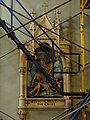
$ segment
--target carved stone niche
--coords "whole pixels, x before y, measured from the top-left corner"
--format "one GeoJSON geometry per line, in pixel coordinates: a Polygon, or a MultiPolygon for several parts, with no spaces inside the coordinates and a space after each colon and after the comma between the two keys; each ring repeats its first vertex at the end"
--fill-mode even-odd
{"type": "MultiPolygon", "coordinates": [[[[20,70],[19,68],[20,74],[20,93],[19,100],[18,113],[20,117],[21,120],[25,120],[26,118],[26,113],[27,109],[43,109],[41,110],[50,109],[65,109],[69,107],[71,103],[71,102],[68,96],[63,96],[58,93],[57,92],[48,81],[42,73],[40,73],[40,71],[35,68],[35,66],[31,61],[27,59],[26,55],[21,51],[20,52],[20,70]],[[40,81],[37,83],[35,75],[39,76],[40,79],[43,79],[41,83],[40,81]]],[[[51,63],[42,51],[36,42],[32,41],[25,46],[31,54],[37,60],[35,61],[40,60],[38,61],[39,63],[44,68],[45,68],[49,75],[51,75],[51,73],[50,68],[52,71],[52,65],[51,63]]],[[[48,54],[52,56],[51,51],[52,46],[52,42],[44,35],[40,36],[42,37],[38,37],[38,36],[43,33],[42,32],[39,28],[35,29],[33,23],[31,23],[32,30],[31,28],[30,31],[33,35],[34,36],[39,38],[38,39],[38,41],[40,41],[43,45],[43,42],[46,46],[43,47],[47,50],[48,54]]],[[[57,83],[65,93],[70,91],[70,75],[68,74],[59,74],[59,78],[56,74],[56,78],[54,75],[54,77],[57,83]],[[59,79],[59,83],[58,81],[59,79]]],[[[48,33],[49,35],[56,44],[61,48],[63,52],[70,52],[70,44],[64,43],[66,42],[60,43],[59,40],[60,42],[60,38],[52,33],[48,33]]],[[[61,64],[62,62],[63,66],[63,68],[62,66],[63,71],[67,72],[70,71],[70,59],[67,59],[65,56],[61,55],[61,56],[59,55],[60,56],[58,60],[59,60],[58,66],[54,66],[60,70],[61,64]],[[60,62],[61,59],[61,63],[60,62]]],[[[52,26],[48,19],[47,15],[43,16],[40,24],[50,29],[52,28],[52,26]]],[[[57,63],[58,54],[58,50],[56,46],[55,49],[55,51],[57,51],[55,58],[55,59],[57,63]]],[[[52,31],[59,33],[59,28],[55,31],[53,28],[52,31]]],[[[28,41],[24,41],[24,43],[26,42],[28,41]]],[[[71,56],[66,56],[69,57],[71,56]]]]}

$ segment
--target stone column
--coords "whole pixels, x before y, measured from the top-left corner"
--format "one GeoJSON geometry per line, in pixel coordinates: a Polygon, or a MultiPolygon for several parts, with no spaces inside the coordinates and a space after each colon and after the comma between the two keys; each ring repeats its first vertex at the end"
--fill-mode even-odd
{"type": "Polygon", "coordinates": [[[25,98],[25,90],[24,85],[25,87],[24,82],[26,78],[25,79],[26,70],[26,66],[25,68],[26,64],[26,57],[24,53],[20,50],[20,70],[19,68],[20,76],[20,92],[19,101],[18,112],[20,119],[21,120],[26,120],[26,111],[25,98]]]}

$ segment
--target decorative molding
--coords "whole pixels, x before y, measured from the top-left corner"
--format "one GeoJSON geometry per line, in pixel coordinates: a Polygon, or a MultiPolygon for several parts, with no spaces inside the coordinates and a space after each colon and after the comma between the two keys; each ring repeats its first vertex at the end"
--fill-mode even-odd
{"type": "Polygon", "coordinates": [[[26,120],[26,118],[27,112],[26,107],[24,108],[18,108],[18,112],[20,120],[26,120]]]}
{"type": "Polygon", "coordinates": [[[25,102],[27,106],[27,108],[32,109],[53,109],[51,108],[60,109],[64,109],[65,107],[65,101],[67,101],[63,98],[37,98],[39,99],[35,98],[37,99],[33,98],[33,100],[31,97],[30,99],[26,99],[25,102]]]}
{"type": "Polygon", "coordinates": [[[27,110],[27,108],[25,104],[25,98],[24,97],[20,97],[19,100],[18,112],[20,120],[26,120],[27,110]]]}

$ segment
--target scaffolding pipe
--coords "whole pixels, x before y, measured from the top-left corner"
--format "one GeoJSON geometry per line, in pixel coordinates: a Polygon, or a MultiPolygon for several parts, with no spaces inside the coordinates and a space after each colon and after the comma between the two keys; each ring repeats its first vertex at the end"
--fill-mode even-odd
{"type": "Polygon", "coordinates": [[[82,102],[80,102],[76,104],[75,105],[70,107],[69,109],[65,109],[64,111],[57,115],[52,118],[51,120],[54,120],[60,117],[63,117],[64,116],[72,110],[78,105],[82,102]]]}
{"type": "Polygon", "coordinates": [[[59,119],[57,120],[62,120],[66,118],[77,111],[78,110],[83,108],[89,104],[90,104],[90,100],[88,103],[84,104],[80,107],[67,114],[59,119]]]}
{"type": "Polygon", "coordinates": [[[13,30],[13,13],[12,15],[13,11],[13,0],[11,0],[11,11],[12,9],[11,18],[11,30],[13,30]]]}
{"type": "MultiPolygon", "coordinates": [[[[90,98],[90,93],[88,93],[79,105],[78,105],[76,109],[89,102],[90,98]]],[[[80,112],[82,110],[80,109],[78,110],[69,117],[69,120],[74,120],[80,112]]]]}
{"type": "MultiPolygon", "coordinates": [[[[84,38],[85,40],[84,36],[85,38],[84,33],[84,13],[83,0],[81,0],[81,4],[80,8],[81,12],[80,19],[80,25],[81,39],[81,45],[83,48],[85,43],[84,38]]],[[[84,93],[85,89],[85,84],[84,86],[85,82],[85,71],[84,73],[85,65],[85,53],[84,49],[81,48],[81,57],[82,71],[82,90],[84,93]]]]}

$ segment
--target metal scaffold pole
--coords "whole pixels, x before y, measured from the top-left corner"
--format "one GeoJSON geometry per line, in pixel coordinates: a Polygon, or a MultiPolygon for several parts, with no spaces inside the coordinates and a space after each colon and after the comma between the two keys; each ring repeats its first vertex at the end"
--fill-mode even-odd
{"type": "MultiPolygon", "coordinates": [[[[80,8],[81,12],[80,19],[80,26],[81,40],[81,46],[85,47],[84,46],[85,42],[84,44],[85,40],[84,42],[84,11],[83,4],[83,0],[80,0],[80,8]]],[[[82,90],[84,93],[85,89],[85,84],[84,86],[85,82],[85,74],[84,70],[85,62],[85,54],[84,49],[81,49],[81,63],[83,67],[82,68],[82,90]]],[[[82,109],[82,119],[85,120],[86,116],[84,119],[85,112],[85,109],[82,109]],[[83,116],[83,114],[84,114],[84,115],[83,116]]]]}
{"type": "MultiPolygon", "coordinates": [[[[80,25],[81,39],[81,46],[85,47],[84,46],[84,41],[85,43],[84,38],[84,11],[83,0],[80,0],[80,8],[81,12],[80,19],[80,25]]],[[[86,73],[84,73],[85,59],[85,54],[84,49],[81,48],[81,57],[82,67],[83,65],[82,70],[82,90],[84,93],[85,89],[84,85],[85,79],[85,75],[84,74],[86,73]]]]}
{"type": "MultiPolygon", "coordinates": [[[[85,43],[84,29],[84,10],[86,3],[87,5],[88,0],[80,0],[80,8],[81,12],[80,19],[80,25],[81,39],[81,46],[84,47],[85,43]]],[[[82,68],[82,92],[85,92],[85,70],[84,72],[85,68],[85,53],[84,49],[81,48],[81,63],[83,67],[82,68]]],[[[82,110],[82,120],[86,120],[86,109],[85,106],[82,110]]]]}

